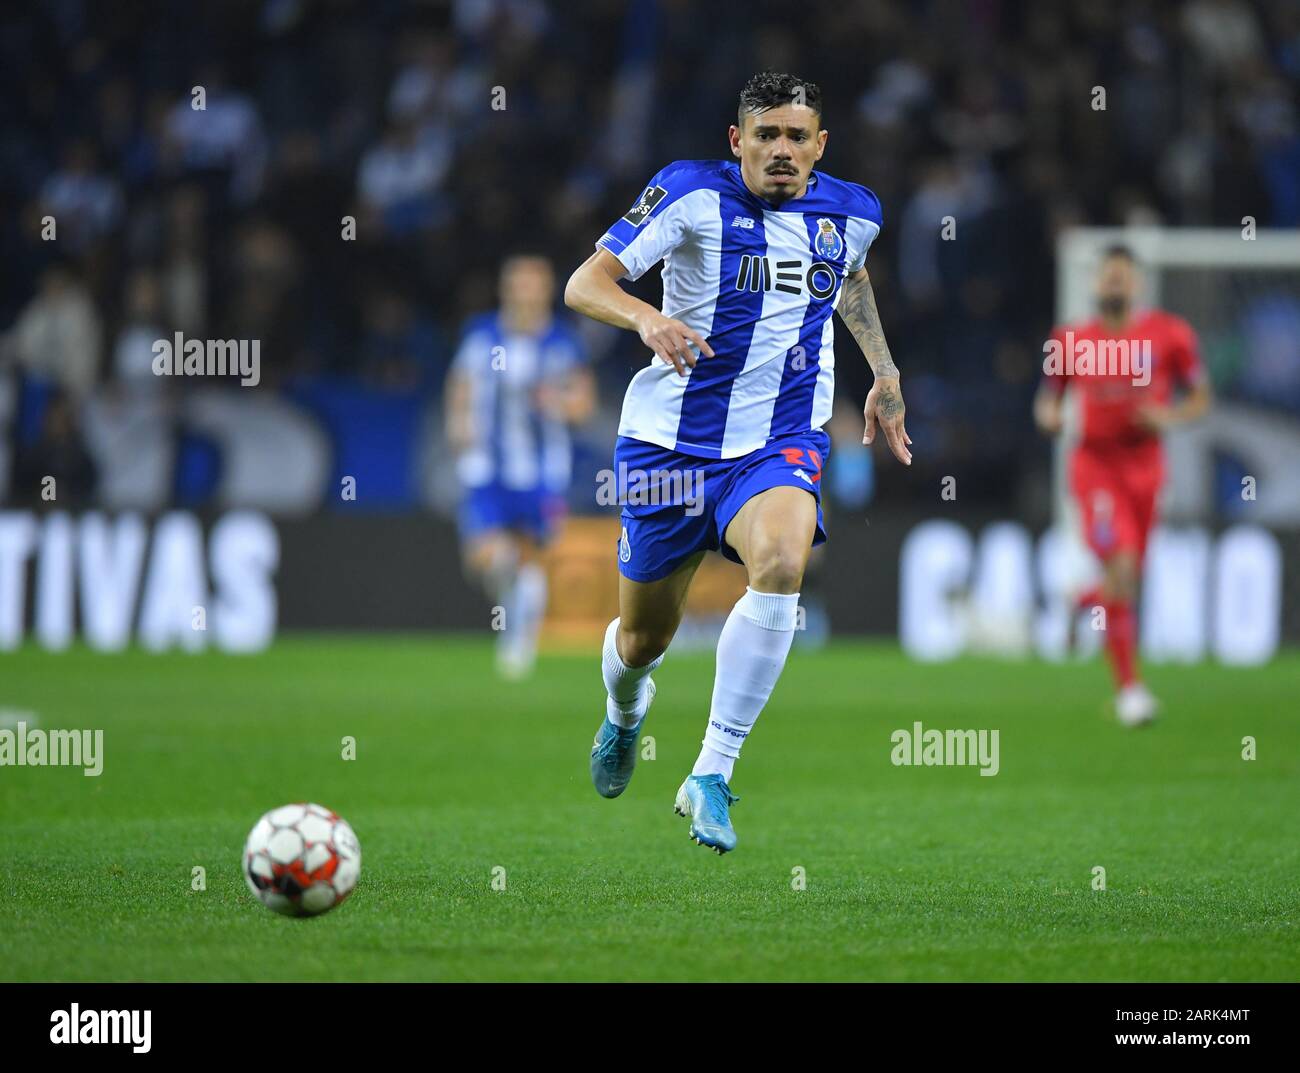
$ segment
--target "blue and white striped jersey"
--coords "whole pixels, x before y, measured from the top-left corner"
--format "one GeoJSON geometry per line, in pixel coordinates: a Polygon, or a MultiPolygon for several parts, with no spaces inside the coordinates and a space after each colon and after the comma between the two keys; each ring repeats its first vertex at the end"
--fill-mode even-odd
{"type": "Polygon", "coordinates": [[[692,455],[721,459],[746,455],[776,437],[821,427],[832,415],[834,365],[832,316],[845,275],[860,269],[882,223],[880,202],[868,188],[813,171],[804,195],[775,207],[746,188],[737,162],[679,160],[656,174],[635,206],[596,242],[619,258],[634,281],[662,258],[663,313],[687,324],[707,339],[716,356],[702,357],[685,378],[657,358],[633,377],[624,399],[619,434],[692,455]]]}
{"type": "Polygon", "coordinates": [[[539,389],[545,384],[559,385],[566,375],[584,362],[584,349],[575,330],[557,316],[542,333],[530,335],[508,332],[498,312],[476,316],[468,324],[451,369],[470,384],[472,446],[458,458],[458,477],[466,488],[494,485],[513,490],[541,490],[561,492],[567,489],[571,473],[571,443],[567,423],[545,413],[538,403],[539,389]]]}

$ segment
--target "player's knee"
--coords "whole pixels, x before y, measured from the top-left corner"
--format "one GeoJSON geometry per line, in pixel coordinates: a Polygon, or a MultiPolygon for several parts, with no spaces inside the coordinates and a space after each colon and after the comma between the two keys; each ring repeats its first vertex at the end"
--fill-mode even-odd
{"type": "Polygon", "coordinates": [[[799,591],[806,562],[806,551],[789,544],[779,541],[759,546],[751,555],[747,563],[750,587],[760,592],[789,594],[799,591]]]}
{"type": "Polygon", "coordinates": [[[492,570],[499,557],[497,548],[489,543],[481,543],[469,549],[464,556],[466,564],[469,570],[478,575],[484,575],[492,570]]]}
{"type": "Polygon", "coordinates": [[[518,564],[518,552],[508,537],[501,534],[490,534],[477,541],[471,546],[468,556],[471,567],[480,573],[484,574],[506,570],[518,564]]]}
{"type": "Polygon", "coordinates": [[[672,633],[666,630],[647,627],[629,629],[625,624],[620,623],[618,642],[619,654],[625,665],[632,667],[642,667],[656,659],[666,651],[672,638],[672,633]]]}
{"type": "Polygon", "coordinates": [[[1136,563],[1130,555],[1117,555],[1107,565],[1105,588],[1110,598],[1129,602],[1136,598],[1138,572],[1136,563]]]}

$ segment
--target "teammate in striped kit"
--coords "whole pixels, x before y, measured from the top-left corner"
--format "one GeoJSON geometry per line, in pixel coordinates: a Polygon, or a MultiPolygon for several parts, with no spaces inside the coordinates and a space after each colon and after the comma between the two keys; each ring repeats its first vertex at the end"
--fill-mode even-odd
{"type": "Polygon", "coordinates": [[[632,380],[625,397],[615,454],[615,472],[657,474],[660,487],[692,492],[666,504],[663,496],[625,497],[618,550],[620,615],[606,631],[602,660],[608,707],[591,755],[591,776],[600,795],[621,795],[634,770],[639,729],[656,691],[651,679],[679,625],[688,585],[706,550],[716,550],[747,567],[748,587],[725,623],[718,645],[715,683],[702,752],[677,794],[676,811],[691,818],[690,837],[722,854],[737,844],[730,818],[732,768],[784,665],[796,625],[800,585],[811,547],[826,540],[820,507],[821,477],[830,442],[821,427],[831,416],[833,397],[833,310],[838,309],[876,374],[866,401],[864,443],[872,443],[878,427],[900,462],[911,464],[898,371],[889,354],[864,261],[882,223],[879,202],[868,189],[812,170],[826,148],[820,89],[786,74],[755,75],[741,93],[737,124],[728,130],[733,161],[680,161],[656,173],[634,207],[597,242],[597,250],[569,279],[565,304],[594,319],[637,332],[655,356],[632,380]],[[617,282],[625,275],[635,280],[662,259],[663,311],[627,295],[617,282]]]}
{"type": "Polygon", "coordinates": [[[444,422],[464,491],[459,514],[465,564],[505,613],[497,641],[497,668],[504,677],[521,678],[531,671],[547,597],[546,577],[538,556],[563,513],[572,462],[568,426],[586,419],[594,403],[594,386],[577,334],[553,309],[555,286],[553,268],[545,258],[519,254],[504,261],[500,280],[501,310],[471,320],[450,371],[444,422]]]}

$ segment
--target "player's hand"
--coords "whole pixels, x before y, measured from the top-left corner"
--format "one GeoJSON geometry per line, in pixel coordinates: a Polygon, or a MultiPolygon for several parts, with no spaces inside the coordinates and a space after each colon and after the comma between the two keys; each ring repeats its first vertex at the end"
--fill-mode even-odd
{"type": "Polygon", "coordinates": [[[691,348],[692,343],[703,356],[713,357],[714,353],[705,340],[698,332],[678,320],[667,317],[654,310],[646,315],[637,328],[643,342],[664,362],[674,366],[679,375],[685,375],[687,367],[693,368],[698,360],[691,348]]]}
{"type": "Polygon", "coordinates": [[[898,377],[878,377],[868,395],[864,407],[865,429],[863,439],[863,445],[871,445],[875,440],[878,423],[893,454],[906,465],[911,465],[912,457],[908,447],[912,442],[906,432],[904,424],[905,409],[898,377]]]}
{"type": "Polygon", "coordinates": [[[1139,407],[1134,418],[1138,425],[1154,433],[1161,433],[1177,423],[1176,415],[1171,407],[1160,405],[1148,405],[1139,407]]]}
{"type": "Polygon", "coordinates": [[[551,418],[558,420],[563,419],[565,397],[563,389],[553,384],[543,383],[536,388],[535,395],[535,402],[539,410],[551,418]]]}
{"type": "Polygon", "coordinates": [[[1036,415],[1036,423],[1043,434],[1050,437],[1055,437],[1063,431],[1064,423],[1061,415],[1058,411],[1048,414],[1036,415]]]}

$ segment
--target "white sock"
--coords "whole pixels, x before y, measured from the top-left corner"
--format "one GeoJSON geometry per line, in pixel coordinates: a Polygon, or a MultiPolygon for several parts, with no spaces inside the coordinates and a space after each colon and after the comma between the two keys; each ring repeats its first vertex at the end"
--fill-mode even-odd
{"type": "Polygon", "coordinates": [[[735,759],[769,697],[783,668],[794,637],[799,594],[760,593],[748,587],[726,620],[717,646],[716,675],[709,721],[702,750],[691,774],[721,773],[729,781],[735,759]]]}
{"type": "Polygon", "coordinates": [[[692,770],[692,775],[722,774],[724,781],[730,782],[735,762],[738,757],[725,755],[712,749],[706,741],[692,770]]]}
{"type": "Polygon", "coordinates": [[[542,565],[535,563],[527,563],[519,568],[513,587],[505,604],[507,617],[500,639],[502,648],[521,664],[529,664],[535,658],[539,631],[544,618],[547,599],[547,579],[542,565]]]}
{"type": "Polygon", "coordinates": [[[607,714],[610,721],[616,726],[629,729],[638,725],[645,716],[647,707],[647,693],[646,678],[663,662],[663,654],[645,666],[634,668],[626,666],[616,650],[616,637],[620,619],[616,618],[608,626],[604,641],[602,656],[603,677],[608,694],[607,703],[607,714]]]}
{"type": "Polygon", "coordinates": [[[512,596],[516,581],[518,564],[517,554],[512,546],[502,543],[488,565],[484,579],[485,587],[497,604],[506,608],[512,596]]]}

